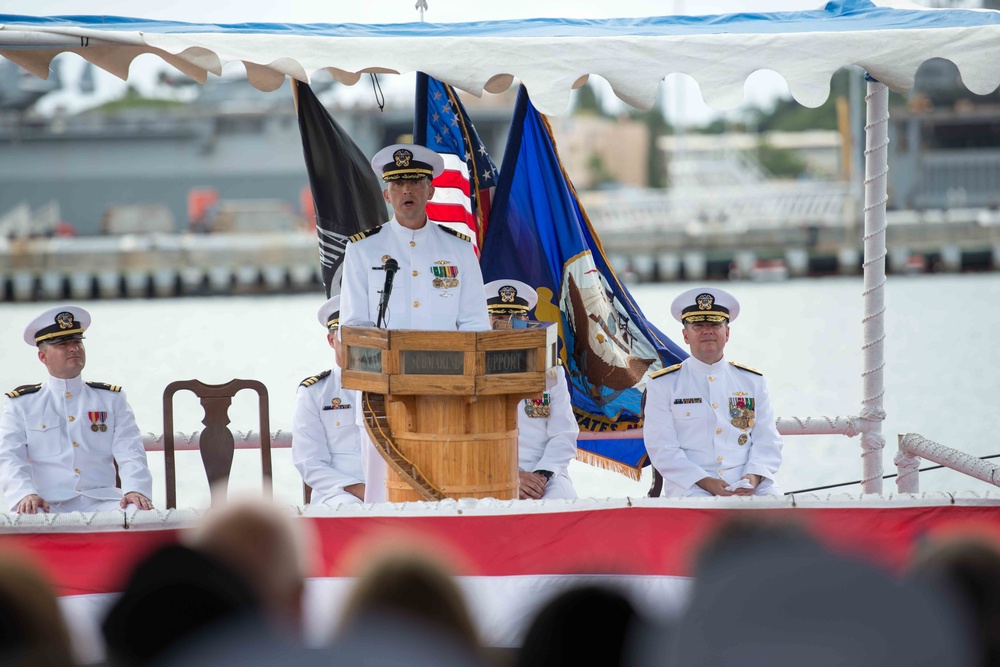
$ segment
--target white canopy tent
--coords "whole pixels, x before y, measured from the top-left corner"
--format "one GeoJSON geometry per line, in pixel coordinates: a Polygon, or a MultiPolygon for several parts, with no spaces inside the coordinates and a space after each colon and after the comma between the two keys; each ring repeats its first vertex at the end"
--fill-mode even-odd
{"type": "Polygon", "coordinates": [[[528,87],[537,110],[550,115],[566,112],[572,88],[582,85],[591,73],[605,78],[623,101],[640,109],[652,107],[660,81],[670,73],[686,73],[698,82],[707,105],[721,110],[739,105],[747,76],[762,68],[783,75],[795,100],[806,106],[818,106],[828,97],[831,74],[843,66],[858,65],[895,91],[909,90],[919,65],[930,58],[947,58],[956,64],[968,89],[982,95],[1000,86],[1000,12],[983,10],[938,10],[891,0],[835,0],[814,11],[596,20],[545,19],[446,24],[417,23],[382,25],[338,24],[196,24],[102,16],[44,17],[0,15],[0,54],[45,79],[53,56],[70,51],[125,80],[132,59],[151,52],[201,83],[231,62],[244,62],[250,82],[261,90],[274,90],[289,76],[308,83],[312,74],[325,69],[340,83],[355,84],[365,73],[396,74],[421,71],[472,94],[505,91],[517,78],[528,87]]]}
{"type": "MultiPolygon", "coordinates": [[[[959,9],[929,9],[894,0],[832,0],[823,8],[810,11],[689,17],[672,16],[637,19],[581,20],[546,19],[449,24],[261,24],[209,25],[101,16],[41,17],[0,15],[0,55],[45,79],[54,56],[70,51],[125,80],[134,57],[152,53],[201,83],[231,62],[244,62],[250,83],[262,90],[276,90],[288,76],[307,83],[313,73],[326,69],[340,83],[355,84],[367,73],[398,74],[420,71],[472,94],[503,92],[517,79],[527,85],[536,109],[549,115],[566,112],[572,88],[582,85],[592,73],[605,78],[620,99],[637,108],[651,108],[663,77],[672,73],[686,73],[699,84],[705,102],[719,110],[739,105],[748,75],[765,68],[783,75],[794,98],[805,106],[820,106],[829,95],[831,77],[840,67],[859,66],[869,73],[866,132],[863,389],[862,409],[858,417],[781,420],[782,433],[862,435],[863,492],[877,493],[882,491],[883,366],[888,90],[908,91],[921,64],[932,57],[952,60],[969,90],[984,95],[1000,86],[1000,11],[959,9]]],[[[900,490],[916,491],[915,457],[900,454],[900,490]]]]}

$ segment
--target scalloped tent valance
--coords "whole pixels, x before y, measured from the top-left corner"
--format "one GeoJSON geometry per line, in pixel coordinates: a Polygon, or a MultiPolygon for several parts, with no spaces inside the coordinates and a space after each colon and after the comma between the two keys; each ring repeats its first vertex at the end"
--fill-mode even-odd
{"type": "Polygon", "coordinates": [[[274,90],[289,76],[307,83],[316,71],[326,70],[340,83],[354,84],[367,72],[397,74],[421,71],[470,93],[502,92],[518,78],[531,90],[533,103],[542,113],[559,114],[567,110],[571,90],[593,74],[603,77],[624,102],[644,110],[653,105],[659,82],[670,73],[686,73],[698,82],[707,105],[723,110],[741,104],[746,77],[760,69],[771,69],[784,77],[794,98],[805,106],[818,106],[828,97],[831,75],[843,66],[858,65],[897,92],[910,89],[918,66],[930,58],[945,58],[956,64],[967,87],[974,93],[987,94],[1000,84],[1000,12],[990,10],[928,9],[897,1],[839,0],[813,11],[707,16],[670,16],[639,19],[581,20],[544,19],[447,24],[256,24],[210,25],[101,16],[39,17],[0,15],[0,54],[38,76],[46,79],[52,57],[69,51],[124,79],[135,56],[151,52],[201,83],[228,63],[243,61],[251,84],[262,90],[274,90]]]}

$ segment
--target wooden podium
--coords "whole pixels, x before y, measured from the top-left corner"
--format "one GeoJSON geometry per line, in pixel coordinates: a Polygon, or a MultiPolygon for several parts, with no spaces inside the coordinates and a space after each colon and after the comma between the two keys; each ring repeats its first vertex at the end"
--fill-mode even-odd
{"type": "Polygon", "coordinates": [[[387,463],[387,499],[392,502],[470,498],[518,499],[517,412],[521,399],[541,396],[546,387],[546,372],[557,363],[557,325],[540,323],[528,329],[473,332],[391,330],[353,327],[342,328],[345,365],[342,375],[343,387],[363,391],[362,407],[369,436],[387,463]]]}

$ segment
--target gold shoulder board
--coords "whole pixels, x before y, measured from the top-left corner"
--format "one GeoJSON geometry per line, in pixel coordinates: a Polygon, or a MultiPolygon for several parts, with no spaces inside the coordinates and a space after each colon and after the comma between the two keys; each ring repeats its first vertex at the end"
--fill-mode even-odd
{"type": "Polygon", "coordinates": [[[89,381],[85,383],[92,388],[97,389],[101,389],[110,391],[115,392],[121,392],[121,386],[98,382],[89,382],[89,381]]]}
{"type": "Polygon", "coordinates": [[[650,374],[650,380],[676,371],[681,369],[681,364],[675,364],[650,374]]]}
{"type": "Polygon", "coordinates": [[[732,361],[731,360],[731,365],[745,371],[758,375],[763,376],[762,372],[758,370],[748,366],[732,361]]]}
{"type": "Polygon", "coordinates": [[[23,385],[18,387],[11,391],[5,393],[6,396],[10,398],[16,398],[21,396],[38,392],[41,388],[41,383],[33,385],[23,385]]]}
{"type": "Polygon", "coordinates": [[[317,383],[321,380],[325,378],[331,374],[331,370],[328,370],[316,375],[308,377],[301,382],[299,386],[309,387],[317,383]]]}
{"type": "Polygon", "coordinates": [[[442,230],[467,242],[471,242],[472,238],[449,227],[439,224],[438,227],[442,230]]]}
{"type": "Polygon", "coordinates": [[[359,233],[353,235],[349,237],[349,242],[356,242],[373,235],[378,233],[381,229],[383,225],[380,225],[375,227],[359,233]]]}

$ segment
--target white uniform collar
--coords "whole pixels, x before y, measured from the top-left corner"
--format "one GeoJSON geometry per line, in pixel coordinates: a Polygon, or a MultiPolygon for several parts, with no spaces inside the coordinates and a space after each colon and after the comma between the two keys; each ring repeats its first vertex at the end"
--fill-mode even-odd
{"type": "Polygon", "coordinates": [[[393,216],[389,223],[392,230],[404,241],[419,240],[429,233],[431,225],[436,224],[428,219],[422,228],[415,230],[405,227],[393,216]]]}
{"type": "Polygon", "coordinates": [[[43,388],[49,389],[57,394],[61,394],[67,392],[77,392],[81,390],[84,383],[81,375],[71,379],[66,379],[58,378],[48,375],[43,382],[43,388]]]}
{"type": "Polygon", "coordinates": [[[714,364],[705,364],[691,355],[685,362],[693,371],[714,374],[718,374],[724,369],[727,363],[726,358],[724,357],[714,364]]]}

